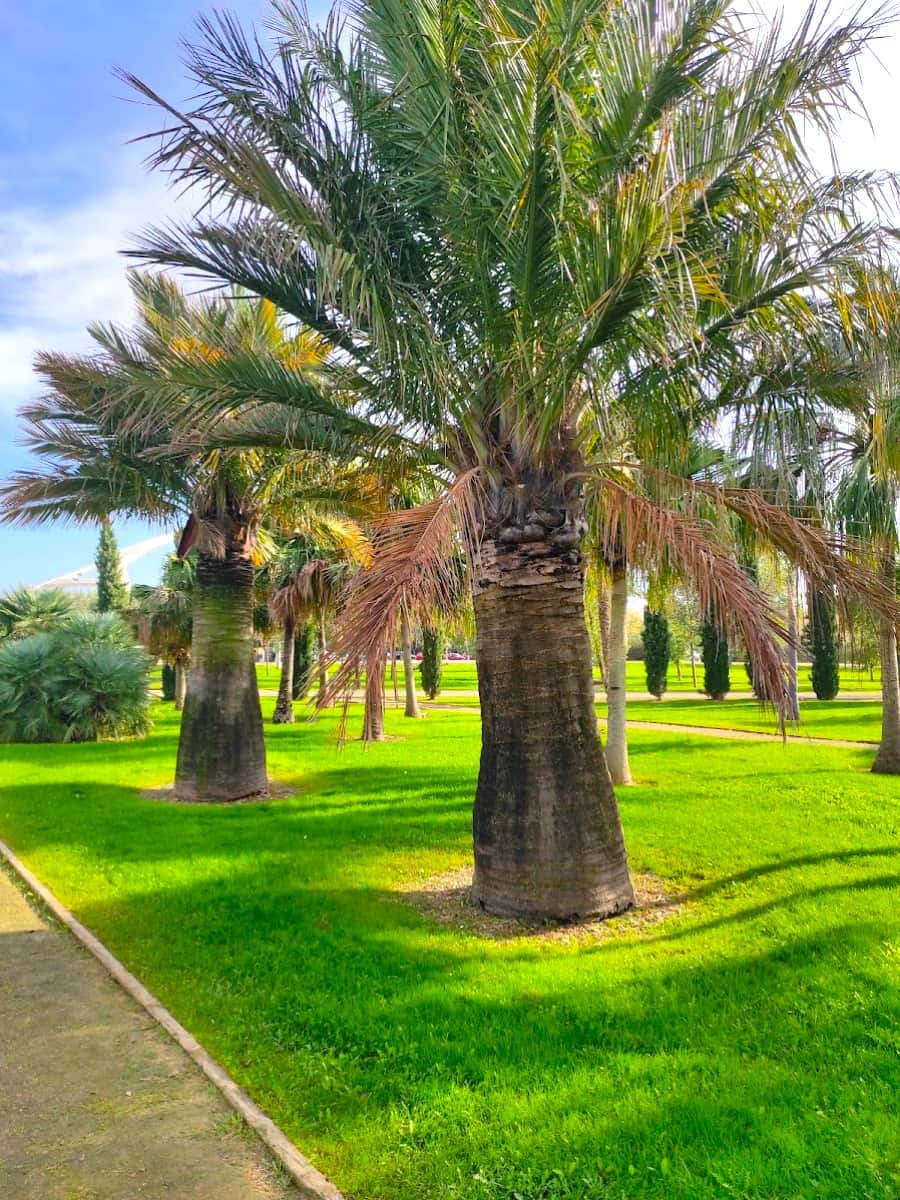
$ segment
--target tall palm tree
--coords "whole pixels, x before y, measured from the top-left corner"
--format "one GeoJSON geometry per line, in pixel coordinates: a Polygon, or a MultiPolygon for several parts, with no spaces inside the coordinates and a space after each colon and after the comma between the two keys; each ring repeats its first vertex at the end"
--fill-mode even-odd
{"type": "Polygon", "coordinates": [[[175,285],[162,278],[132,274],[131,281],[139,316],[133,331],[95,325],[91,332],[100,352],[90,359],[43,353],[36,368],[49,389],[44,398],[23,409],[30,445],[47,467],[17,472],[2,488],[2,508],[7,519],[32,523],[57,519],[96,520],[118,511],[183,525],[177,557],[197,552],[192,612],[192,668],[189,675],[176,766],[175,795],[183,800],[231,800],[267,790],[267,773],[253,639],[254,565],[263,518],[290,528],[331,501],[332,485],[305,455],[274,450],[227,449],[212,443],[229,419],[199,421],[185,433],[182,421],[191,387],[205,388],[210,368],[228,373],[250,360],[262,377],[270,368],[297,393],[317,393],[324,350],[320,339],[307,331],[286,333],[270,303],[257,300],[189,302],[175,285]]]}
{"type": "MultiPolygon", "coordinates": [[[[698,346],[726,346],[734,328],[757,324],[776,339],[788,325],[816,324],[808,290],[837,288],[843,264],[862,250],[870,234],[852,210],[868,179],[818,180],[807,166],[798,132],[807,122],[829,136],[853,62],[879,24],[860,17],[826,29],[809,16],[790,37],[777,24],[754,40],[728,0],[688,0],[659,7],[641,0],[471,4],[459,0],[355,0],[347,35],[336,20],[317,30],[299,7],[281,4],[282,34],[273,54],[227,19],[205,21],[188,61],[201,95],[188,114],[132,81],[167,113],[154,163],[211,201],[200,219],[145,236],[138,255],[248,287],[320,332],[353,372],[364,412],[415,439],[448,482],[443,496],[386,523],[377,568],[363,573],[337,643],[375,662],[400,603],[428,609],[443,584],[443,558],[466,542],[476,618],[483,744],[474,811],[475,901],[494,912],[558,917],[620,911],[633,901],[619,814],[597,735],[582,594],[586,490],[604,487],[614,531],[627,519],[626,542],[672,534],[696,569],[722,563],[698,550],[701,530],[689,521],[660,522],[622,486],[586,469],[596,380],[620,389],[640,369],[673,377],[694,363],[698,346]]],[[[736,620],[764,663],[773,697],[783,690],[771,616],[762,598],[726,571],[706,585],[720,591],[719,619],[736,620]]],[[[634,391],[658,425],[667,418],[666,388],[634,391]]]]}

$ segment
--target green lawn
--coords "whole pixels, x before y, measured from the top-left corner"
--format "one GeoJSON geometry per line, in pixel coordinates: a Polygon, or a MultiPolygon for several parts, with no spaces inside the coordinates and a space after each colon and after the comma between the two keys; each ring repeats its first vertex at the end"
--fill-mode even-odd
{"type": "Polygon", "coordinates": [[[368,1200],[716,1200],[886,1200],[897,1195],[898,788],[895,780],[868,774],[872,752],[635,733],[632,740],[636,786],[620,797],[632,864],[687,897],[682,914],[585,944],[522,938],[491,940],[459,926],[434,924],[401,898],[397,890],[469,861],[470,805],[479,748],[477,715],[434,712],[418,723],[390,710],[387,732],[400,740],[334,750],[335,718],[268,730],[272,773],[297,785],[296,799],[226,807],[182,806],[141,799],[136,789],[172,779],[176,724],[162,706],[150,741],[86,746],[4,747],[0,767],[0,833],[79,916],[142,978],[350,1197],[368,1200]]]}

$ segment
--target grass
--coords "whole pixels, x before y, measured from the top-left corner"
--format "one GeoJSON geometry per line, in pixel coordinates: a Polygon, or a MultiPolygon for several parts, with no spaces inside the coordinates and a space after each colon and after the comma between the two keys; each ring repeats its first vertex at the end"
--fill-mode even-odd
{"type": "Polygon", "coordinates": [[[685,895],[683,913],[642,929],[624,927],[595,943],[490,938],[424,918],[398,891],[469,861],[470,807],[479,750],[478,716],[446,712],[413,723],[390,710],[387,731],[399,740],[334,752],[334,718],[268,730],[272,774],[298,786],[295,799],[241,806],[179,806],[140,799],[138,788],[162,784],[172,776],[177,729],[171,709],[158,707],[158,727],[149,741],[86,746],[4,747],[0,776],[0,833],[38,874],[157,994],[349,1196],[374,1200],[884,1200],[897,1194],[897,932],[898,799],[896,780],[870,775],[871,751],[729,742],[644,732],[632,737],[636,787],[622,792],[621,803],[632,865],[685,895]]]}

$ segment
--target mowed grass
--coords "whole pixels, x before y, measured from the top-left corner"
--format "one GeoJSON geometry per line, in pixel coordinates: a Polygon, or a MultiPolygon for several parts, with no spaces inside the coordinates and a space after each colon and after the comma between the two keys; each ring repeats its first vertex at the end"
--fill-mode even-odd
{"type": "Polygon", "coordinates": [[[297,786],[295,799],[235,806],[181,806],[140,798],[139,789],[172,779],[177,728],[170,706],[157,706],[157,728],[149,741],[98,745],[1,748],[0,834],[192,1030],[348,1196],[360,1200],[826,1200],[886,1200],[897,1195],[898,968],[898,781],[869,774],[872,751],[718,741],[685,735],[634,733],[631,758],[639,786],[622,791],[621,805],[633,869],[659,877],[670,895],[685,894],[681,913],[642,928],[613,923],[610,937],[580,943],[524,937],[494,939],[425,918],[402,894],[428,878],[465,865],[470,857],[470,807],[479,750],[478,715],[433,712],[417,723],[389,710],[385,745],[334,750],[335,717],[268,730],[272,775],[297,786]]]}

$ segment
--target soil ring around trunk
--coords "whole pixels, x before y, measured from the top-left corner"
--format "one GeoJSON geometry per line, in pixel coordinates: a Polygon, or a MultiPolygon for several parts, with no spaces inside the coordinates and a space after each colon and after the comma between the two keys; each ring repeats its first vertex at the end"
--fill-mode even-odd
{"type": "Polygon", "coordinates": [[[493,940],[535,939],[566,944],[592,943],[640,932],[682,912],[687,898],[685,893],[668,895],[660,878],[648,873],[632,873],[636,904],[631,910],[602,920],[589,918],[582,921],[541,921],[493,916],[471,905],[473,867],[467,866],[440,874],[416,885],[404,885],[397,888],[401,901],[413,906],[428,920],[442,927],[450,927],[493,940]]]}
{"type": "Polygon", "coordinates": [[[177,799],[174,794],[174,784],[144,789],[139,793],[140,799],[152,802],[167,803],[189,807],[229,807],[237,805],[268,803],[274,801],[293,798],[301,792],[302,788],[297,784],[290,784],[277,780],[270,780],[267,790],[231,800],[222,800],[196,801],[177,799]]]}

